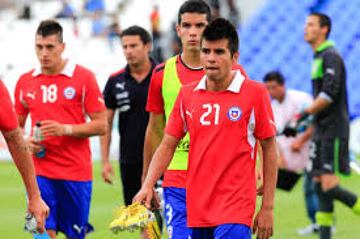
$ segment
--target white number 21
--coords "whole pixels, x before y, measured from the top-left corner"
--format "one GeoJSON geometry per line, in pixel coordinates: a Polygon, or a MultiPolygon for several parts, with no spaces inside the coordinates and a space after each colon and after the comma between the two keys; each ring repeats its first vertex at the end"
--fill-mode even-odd
{"type": "Polygon", "coordinates": [[[200,118],[200,123],[203,125],[207,126],[211,125],[212,122],[211,121],[207,119],[210,114],[212,114],[213,110],[215,110],[214,123],[214,125],[218,125],[219,124],[219,120],[220,106],[219,104],[212,104],[214,105],[208,104],[204,104],[203,107],[203,109],[207,109],[206,110],[202,115],[200,118]]]}

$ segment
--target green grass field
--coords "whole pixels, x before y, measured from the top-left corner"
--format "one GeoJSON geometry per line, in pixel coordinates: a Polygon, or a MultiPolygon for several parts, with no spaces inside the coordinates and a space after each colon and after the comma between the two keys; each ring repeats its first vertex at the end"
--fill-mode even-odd
{"type": "MultiPolygon", "coordinates": [[[[0,162],[0,238],[13,239],[26,239],[32,237],[23,231],[25,204],[25,194],[20,177],[14,165],[10,162],[0,162]]],[[[91,211],[91,223],[95,226],[96,231],[88,236],[88,239],[106,239],[119,238],[124,239],[139,238],[137,233],[125,233],[114,236],[108,229],[108,225],[112,218],[112,212],[117,205],[122,204],[122,193],[118,175],[116,175],[115,184],[111,186],[102,182],[100,176],[100,164],[95,162],[94,173],[93,197],[91,211]]],[[[296,239],[303,238],[296,235],[296,228],[304,226],[308,223],[305,213],[301,184],[300,182],[292,193],[285,193],[278,191],[276,195],[275,216],[275,234],[274,239],[296,239]]],[[[360,238],[360,217],[355,215],[347,208],[337,202],[336,207],[336,222],[337,230],[334,239],[351,239],[360,238]]],[[[343,180],[342,184],[360,195],[360,175],[353,175],[352,177],[343,180]]],[[[114,163],[114,169],[118,169],[117,163],[114,163]]],[[[314,239],[318,237],[314,236],[305,238],[314,239]]],[[[58,239],[65,239],[62,235],[58,239]]]]}

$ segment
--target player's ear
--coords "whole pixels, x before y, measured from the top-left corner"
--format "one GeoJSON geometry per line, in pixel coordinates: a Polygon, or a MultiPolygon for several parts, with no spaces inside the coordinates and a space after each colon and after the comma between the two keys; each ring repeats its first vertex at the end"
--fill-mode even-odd
{"type": "Polygon", "coordinates": [[[237,51],[233,54],[232,58],[233,64],[236,64],[238,62],[239,56],[239,52],[237,51]]]}
{"type": "Polygon", "coordinates": [[[180,29],[180,25],[178,24],[176,24],[176,29],[177,35],[180,39],[181,38],[180,29]]]}
{"type": "Polygon", "coordinates": [[[152,44],[153,43],[149,42],[144,45],[144,46],[146,50],[150,53],[152,49],[152,44]]]}
{"type": "Polygon", "coordinates": [[[329,28],[325,26],[324,27],[320,27],[321,34],[324,36],[325,36],[326,39],[327,32],[329,31],[329,28]]]}
{"type": "Polygon", "coordinates": [[[62,43],[61,43],[60,47],[61,45],[61,52],[64,52],[66,45],[64,42],[62,43]]]}

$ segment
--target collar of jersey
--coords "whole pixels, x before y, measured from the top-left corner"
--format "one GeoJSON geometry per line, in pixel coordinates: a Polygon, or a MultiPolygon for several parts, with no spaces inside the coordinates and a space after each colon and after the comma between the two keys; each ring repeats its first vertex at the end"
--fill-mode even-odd
{"type": "Polygon", "coordinates": [[[326,41],[324,42],[319,46],[316,48],[316,52],[320,52],[326,49],[326,48],[334,46],[336,44],[332,41],[326,41]]]}
{"type": "MultiPolygon", "coordinates": [[[[225,90],[235,93],[239,93],[244,80],[245,80],[245,78],[238,69],[235,72],[235,76],[228,88],[225,90]]],[[[196,87],[195,87],[194,91],[201,90],[206,90],[206,78],[207,80],[206,74],[200,81],[196,87]]]]}
{"type": "MultiPolygon", "coordinates": [[[[64,75],[70,78],[73,76],[76,66],[76,64],[72,61],[69,59],[68,59],[63,70],[59,75],[64,75]]],[[[42,74],[41,68],[39,64],[35,69],[33,73],[32,74],[33,77],[35,77],[41,74],[42,74]]]]}

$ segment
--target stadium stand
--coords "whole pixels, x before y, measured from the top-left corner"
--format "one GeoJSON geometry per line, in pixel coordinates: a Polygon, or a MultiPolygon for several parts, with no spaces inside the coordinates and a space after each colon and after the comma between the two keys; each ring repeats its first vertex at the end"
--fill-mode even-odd
{"type": "Polygon", "coordinates": [[[321,1],[321,5],[315,6],[319,1],[314,0],[298,1],[268,0],[261,10],[239,30],[241,36],[240,47],[240,61],[244,66],[251,78],[261,80],[268,71],[275,70],[280,70],[288,80],[287,84],[289,88],[293,88],[309,92],[311,91],[310,72],[312,57],[312,52],[310,48],[303,39],[303,31],[306,18],[311,9],[315,9],[329,15],[333,20],[332,32],[329,39],[334,41],[340,53],[344,56],[347,69],[348,98],[351,118],[360,117],[360,82],[357,78],[360,74],[360,33],[360,19],[356,16],[360,9],[360,0],[355,0],[350,2],[341,0],[321,1]]]}

